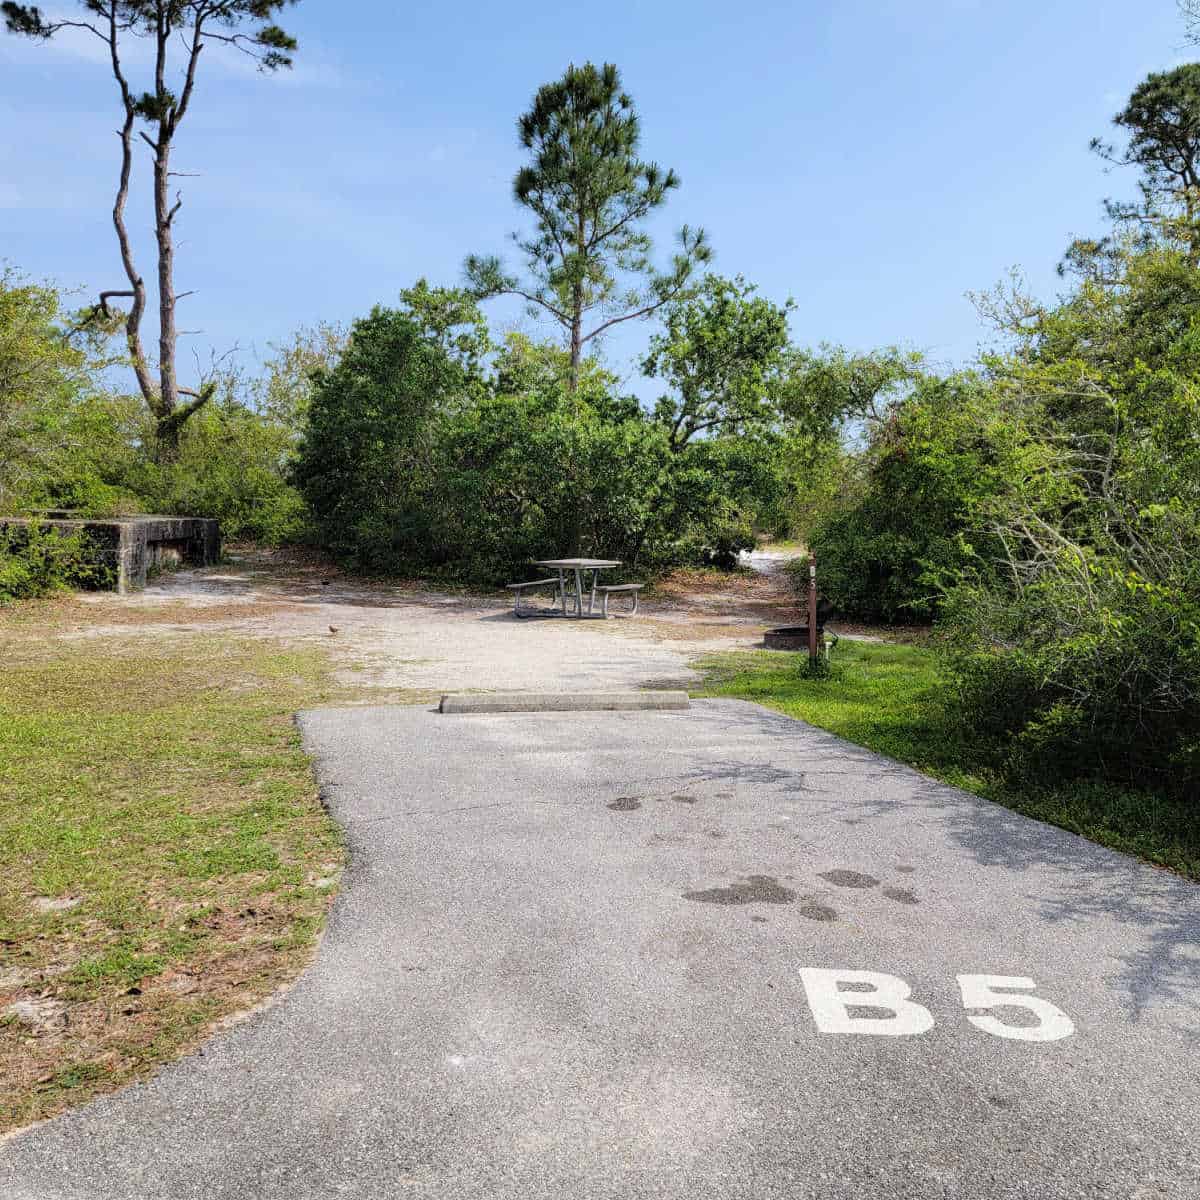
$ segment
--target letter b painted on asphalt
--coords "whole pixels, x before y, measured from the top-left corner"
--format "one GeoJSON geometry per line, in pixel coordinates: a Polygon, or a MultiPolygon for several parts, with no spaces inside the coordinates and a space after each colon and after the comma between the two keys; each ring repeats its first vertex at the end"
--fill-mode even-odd
{"type": "Polygon", "coordinates": [[[904,980],[892,975],[873,971],[802,968],[800,974],[814,1020],[821,1033],[909,1036],[924,1033],[934,1025],[934,1019],[928,1009],[910,1000],[911,988],[904,980]],[[850,1007],[882,1010],[886,1015],[853,1015],[850,1007]]]}

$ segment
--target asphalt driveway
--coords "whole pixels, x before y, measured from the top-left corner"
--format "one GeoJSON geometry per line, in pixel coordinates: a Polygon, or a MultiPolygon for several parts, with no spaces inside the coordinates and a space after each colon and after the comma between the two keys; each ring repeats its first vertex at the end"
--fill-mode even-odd
{"type": "Polygon", "coordinates": [[[1200,888],[959,792],[802,724],[737,701],[705,701],[686,712],[442,716],[418,709],[319,710],[301,718],[332,810],[347,829],[354,859],[317,962],[286,998],[152,1079],[0,1145],[0,1195],[7,1200],[307,1200],[311,1198],[820,1198],[1195,1200],[1200,1193],[1200,888]]]}

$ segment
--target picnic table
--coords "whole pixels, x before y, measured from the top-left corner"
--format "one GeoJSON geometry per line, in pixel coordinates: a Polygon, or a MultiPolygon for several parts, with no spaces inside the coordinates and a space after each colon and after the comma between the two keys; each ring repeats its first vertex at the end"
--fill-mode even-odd
{"type": "Polygon", "coordinates": [[[587,613],[588,617],[594,615],[598,573],[602,570],[612,569],[622,565],[619,560],[606,560],[583,558],[562,558],[564,559],[536,560],[535,565],[557,570],[563,615],[567,616],[566,572],[574,572],[575,590],[575,616],[583,617],[583,576],[585,572],[591,571],[591,585],[587,613]]]}

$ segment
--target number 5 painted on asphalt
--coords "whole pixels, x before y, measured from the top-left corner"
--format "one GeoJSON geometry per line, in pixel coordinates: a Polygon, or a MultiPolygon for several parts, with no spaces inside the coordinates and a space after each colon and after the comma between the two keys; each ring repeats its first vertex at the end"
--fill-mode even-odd
{"type": "Polygon", "coordinates": [[[1026,993],[1037,986],[1030,978],[989,975],[958,975],[964,1009],[985,1009],[1006,1006],[1028,1009],[1038,1017],[1037,1025],[1009,1025],[993,1016],[968,1014],[968,1020],[976,1027],[992,1035],[1008,1039],[1035,1042],[1050,1042],[1073,1035],[1075,1026],[1068,1016],[1049,1001],[1026,993]]]}

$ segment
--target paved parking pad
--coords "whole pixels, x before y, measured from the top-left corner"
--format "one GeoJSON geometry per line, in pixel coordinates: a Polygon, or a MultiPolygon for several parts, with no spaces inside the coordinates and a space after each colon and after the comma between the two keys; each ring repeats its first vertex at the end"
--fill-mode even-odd
{"type": "Polygon", "coordinates": [[[813,1198],[1194,1200],[1200,1193],[1200,891],[1181,880],[956,791],[814,729],[738,701],[704,701],[681,713],[519,714],[445,717],[417,709],[322,710],[301,718],[331,808],[347,830],[354,859],[317,962],[286,998],[156,1078],[0,1145],[0,1194],[8,1200],[308,1198],[813,1198]]]}

